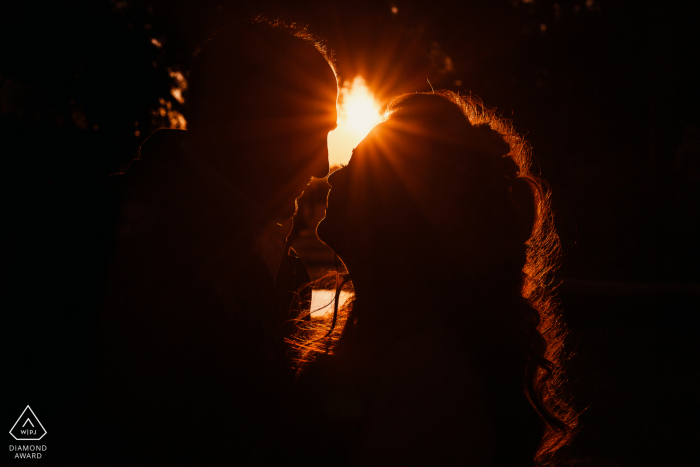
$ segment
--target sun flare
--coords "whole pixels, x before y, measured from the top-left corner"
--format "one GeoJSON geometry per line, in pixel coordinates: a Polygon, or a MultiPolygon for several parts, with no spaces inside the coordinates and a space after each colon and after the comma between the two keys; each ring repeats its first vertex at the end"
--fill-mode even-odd
{"type": "Polygon", "coordinates": [[[340,91],[338,106],[338,127],[328,135],[329,161],[331,167],[347,163],[351,157],[352,151],[358,144],[380,120],[380,106],[367,86],[365,80],[360,76],[356,76],[352,82],[346,80],[340,91]]]}

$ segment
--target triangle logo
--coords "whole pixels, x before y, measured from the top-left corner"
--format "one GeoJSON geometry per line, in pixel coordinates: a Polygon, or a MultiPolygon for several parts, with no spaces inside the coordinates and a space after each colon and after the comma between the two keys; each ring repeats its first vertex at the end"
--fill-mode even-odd
{"type": "Polygon", "coordinates": [[[17,441],[34,441],[41,440],[46,433],[45,429],[28,404],[9,432],[17,441]]]}

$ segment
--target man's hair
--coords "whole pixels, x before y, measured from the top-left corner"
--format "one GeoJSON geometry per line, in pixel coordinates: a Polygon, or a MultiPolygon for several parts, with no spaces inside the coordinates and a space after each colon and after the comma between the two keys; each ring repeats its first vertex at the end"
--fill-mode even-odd
{"type": "Polygon", "coordinates": [[[190,74],[188,105],[188,125],[190,129],[219,122],[243,122],[247,120],[268,116],[270,112],[284,112],[284,104],[279,102],[280,96],[299,88],[312,86],[319,76],[311,76],[308,63],[299,63],[298,54],[310,47],[318,51],[335,73],[336,69],[333,54],[323,39],[311,33],[307,27],[278,20],[270,20],[262,16],[250,21],[230,25],[217,31],[195,58],[190,74]]]}

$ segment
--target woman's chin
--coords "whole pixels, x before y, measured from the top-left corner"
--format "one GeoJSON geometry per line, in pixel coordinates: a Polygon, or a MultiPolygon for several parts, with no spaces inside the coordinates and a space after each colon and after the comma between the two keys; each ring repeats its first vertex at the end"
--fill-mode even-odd
{"type": "Polygon", "coordinates": [[[327,214],[319,223],[316,228],[316,233],[318,238],[321,242],[325,244],[334,251],[336,251],[336,247],[338,246],[339,240],[338,230],[331,219],[329,219],[327,214]]]}
{"type": "Polygon", "coordinates": [[[318,239],[327,245],[326,241],[328,237],[328,223],[325,216],[319,222],[316,227],[316,234],[318,239]]]}

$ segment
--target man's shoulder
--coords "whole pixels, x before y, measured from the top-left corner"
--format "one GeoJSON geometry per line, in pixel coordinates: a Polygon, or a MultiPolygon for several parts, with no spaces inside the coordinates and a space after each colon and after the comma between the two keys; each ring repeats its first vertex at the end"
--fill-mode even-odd
{"type": "Polygon", "coordinates": [[[152,157],[163,152],[180,152],[180,146],[187,133],[185,130],[167,129],[159,129],[155,131],[144,141],[140,147],[140,154],[141,158],[145,158],[152,157]]]}
{"type": "Polygon", "coordinates": [[[123,197],[128,196],[130,191],[151,187],[157,184],[167,174],[183,162],[184,158],[180,147],[186,132],[182,130],[159,129],[149,136],[140,146],[139,155],[120,171],[111,175],[104,180],[104,185],[123,197]]]}
{"type": "Polygon", "coordinates": [[[195,235],[192,239],[215,231],[222,223],[221,219],[227,219],[223,214],[219,203],[206,182],[194,165],[183,144],[187,131],[181,130],[160,129],[154,132],[140,147],[140,157],[132,162],[124,172],[110,176],[105,181],[106,189],[114,194],[120,213],[120,234],[166,235],[165,240],[185,240],[195,235]]]}

